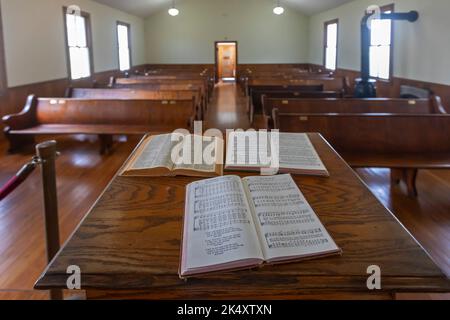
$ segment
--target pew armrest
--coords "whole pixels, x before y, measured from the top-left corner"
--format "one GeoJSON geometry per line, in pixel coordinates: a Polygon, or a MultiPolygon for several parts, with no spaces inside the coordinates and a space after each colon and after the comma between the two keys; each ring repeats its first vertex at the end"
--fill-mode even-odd
{"type": "Polygon", "coordinates": [[[432,95],[431,98],[432,102],[431,103],[433,109],[432,112],[436,114],[447,114],[447,112],[445,108],[442,103],[442,99],[438,96],[436,95],[432,95]]]}
{"type": "Polygon", "coordinates": [[[6,125],[5,130],[6,134],[7,133],[12,130],[20,130],[29,128],[35,126],[37,122],[36,115],[37,103],[37,99],[35,95],[30,95],[27,99],[26,103],[23,109],[20,113],[15,114],[7,115],[2,118],[3,123],[6,125]]]}
{"type": "Polygon", "coordinates": [[[268,114],[263,114],[264,124],[264,128],[268,130],[274,129],[273,128],[273,123],[272,116],[266,115],[268,114]]]}
{"type": "Polygon", "coordinates": [[[195,127],[195,123],[197,119],[196,120],[196,116],[192,116],[189,120],[189,121],[188,125],[191,132],[194,132],[195,127]]]}
{"type": "Polygon", "coordinates": [[[278,108],[274,108],[272,111],[272,119],[273,129],[279,129],[279,120],[278,113],[279,115],[279,110],[278,108]]]}

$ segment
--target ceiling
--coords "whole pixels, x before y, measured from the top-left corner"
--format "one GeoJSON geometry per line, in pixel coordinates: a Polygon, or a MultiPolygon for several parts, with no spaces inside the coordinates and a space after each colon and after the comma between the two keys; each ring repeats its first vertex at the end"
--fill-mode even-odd
{"type": "MultiPolygon", "coordinates": [[[[160,10],[170,7],[172,0],[93,0],[95,1],[116,8],[134,15],[146,18],[147,17],[160,10]]],[[[304,14],[311,15],[337,7],[352,0],[281,0],[281,3],[291,8],[296,9],[304,14]]],[[[179,3],[187,0],[176,0],[179,3]]],[[[274,4],[277,2],[274,0],[274,4]]]]}

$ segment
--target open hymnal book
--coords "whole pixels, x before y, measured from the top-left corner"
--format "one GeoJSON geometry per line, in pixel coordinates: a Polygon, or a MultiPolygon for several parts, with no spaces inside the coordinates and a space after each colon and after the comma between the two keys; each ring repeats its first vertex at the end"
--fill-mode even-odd
{"type": "Polygon", "coordinates": [[[327,256],[341,252],[303,195],[290,175],[279,175],[241,178],[237,176],[225,176],[192,183],[187,188],[180,269],[179,274],[181,279],[221,271],[228,271],[251,268],[268,264],[285,263],[327,256]]]}
{"type": "Polygon", "coordinates": [[[127,176],[175,176],[179,175],[188,176],[208,177],[221,176],[223,173],[223,140],[219,138],[213,137],[194,135],[183,135],[173,133],[153,136],[149,135],[143,140],[123,169],[120,175],[127,176]]]}
{"type": "Polygon", "coordinates": [[[321,159],[316,151],[307,134],[301,133],[255,132],[233,132],[229,134],[228,138],[225,169],[230,170],[257,171],[262,169],[269,173],[286,173],[325,176],[330,176],[321,159]]]}

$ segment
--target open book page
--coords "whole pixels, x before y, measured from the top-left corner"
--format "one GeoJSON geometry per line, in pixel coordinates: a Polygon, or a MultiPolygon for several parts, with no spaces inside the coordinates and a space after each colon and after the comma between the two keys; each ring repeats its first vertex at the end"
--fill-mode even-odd
{"type": "Polygon", "coordinates": [[[251,177],[244,178],[243,182],[255,214],[255,222],[266,261],[273,262],[303,258],[332,253],[340,251],[299,189],[290,175],[277,175],[279,176],[251,177]]]}
{"type": "Polygon", "coordinates": [[[185,139],[183,146],[174,166],[174,170],[190,170],[204,172],[215,172],[217,164],[223,165],[223,143],[221,139],[214,137],[195,135],[190,135],[183,138],[185,139]]]}
{"type": "Polygon", "coordinates": [[[142,150],[136,157],[129,170],[135,170],[156,168],[161,167],[165,167],[172,171],[173,163],[171,157],[171,151],[174,144],[171,140],[171,134],[166,134],[164,135],[151,136],[150,140],[146,142],[142,148],[142,150]]]}
{"type": "MultiPolygon", "coordinates": [[[[226,267],[226,264],[244,260],[248,262],[263,261],[263,257],[254,225],[253,218],[240,178],[236,176],[227,176],[195,182],[189,185],[187,191],[183,248],[183,256],[181,270],[182,275],[186,275],[189,271],[195,273],[196,269],[215,266],[226,267]]],[[[242,265],[235,265],[235,267],[242,267],[242,265]]],[[[212,267],[209,271],[215,270],[212,267]]]]}
{"type": "Polygon", "coordinates": [[[304,170],[310,170],[327,171],[324,165],[311,142],[307,134],[303,133],[279,133],[279,140],[280,168],[284,168],[304,170]]]}
{"type": "MultiPolygon", "coordinates": [[[[261,139],[257,131],[241,132],[236,131],[230,133],[227,140],[226,167],[251,168],[269,167],[271,162],[265,161],[259,155],[259,147],[261,139]]],[[[270,143],[266,143],[266,144],[270,150],[270,143]]],[[[271,151],[265,153],[269,155],[271,151]]],[[[269,140],[268,136],[265,140],[269,140]]]]}
{"type": "Polygon", "coordinates": [[[307,134],[301,133],[286,133],[270,132],[262,134],[259,132],[233,132],[229,134],[227,147],[226,164],[226,169],[248,169],[271,168],[280,169],[283,173],[290,170],[294,173],[329,175],[324,165],[311,142],[307,134]]]}

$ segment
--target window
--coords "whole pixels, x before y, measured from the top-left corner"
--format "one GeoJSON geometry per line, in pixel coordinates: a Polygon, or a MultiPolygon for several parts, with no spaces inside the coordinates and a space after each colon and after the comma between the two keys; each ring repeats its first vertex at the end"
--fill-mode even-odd
{"type": "Polygon", "coordinates": [[[90,77],[92,74],[92,51],[90,23],[90,18],[89,14],[82,12],[74,13],[76,12],[68,12],[67,8],[64,8],[64,14],[66,30],[66,35],[68,67],[69,73],[72,80],[80,79],[90,77]]]}
{"type": "Polygon", "coordinates": [[[325,29],[324,52],[324,65],[326,69],[333,70],[337,69],[337,54],[338,32],[338,19],[326,22],[325,23],[325,29]]]}
{"type": "Polygon", "coordinates": [[[122,22],[118,22],[117,25],[118,52],[119,58],[119,67],[121,71],[129,70],[131,67],[131,51],[130,46],[131,48],[130,41],[130,25],[122,22]]]}
{"type": "MultiPolygon", "coordinates": [[[[370,76],[375,78],[387,80],[391,79],[392,67],[392,20],[387,20],[373,19],[371,22],[371,35],[370,58],[370,76]]],[[[394,5],[389,5],[381,8],[381,13],[390,13],[394,11],[394,5]]]]}
{"type": "Polygon", "coordinates": [[[6,69],[5,56],[4,45],[3,30],[2,15],[1,2],[0,5],[0,95],[4,95],[7,88],[7,82],[6,69]]]}

